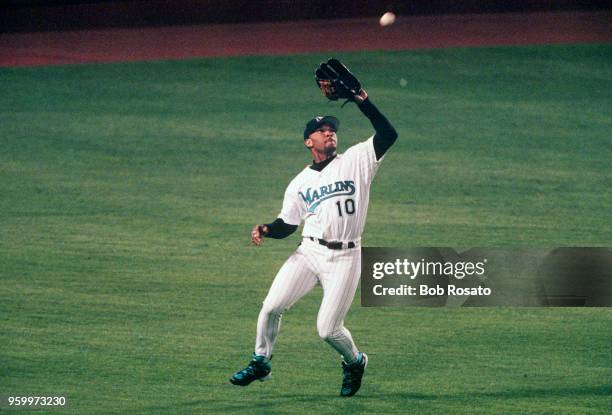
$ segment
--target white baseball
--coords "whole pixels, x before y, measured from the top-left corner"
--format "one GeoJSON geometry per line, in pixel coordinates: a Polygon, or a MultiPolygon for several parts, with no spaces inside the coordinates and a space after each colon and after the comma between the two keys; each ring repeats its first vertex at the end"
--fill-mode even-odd
{"type": "Polygon", "coordinates": [[[385,12],[381,17],[379,21],[380,25],[384,27],[384,26],[388,26],[393,24],[395,22],[396,16],[393,12],[385,12]]]}

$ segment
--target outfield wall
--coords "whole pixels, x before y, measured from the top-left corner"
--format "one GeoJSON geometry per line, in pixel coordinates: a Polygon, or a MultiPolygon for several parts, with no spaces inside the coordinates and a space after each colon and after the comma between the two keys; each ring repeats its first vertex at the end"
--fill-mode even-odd
{"type": "Polygon", "coordinates": [[[610,8],[608,2],[601,0],[463,0],[413,0],[408,2],[399,0],[373,0],[367,1],[345,0],[257,0],[250,1],[226,0],[139,0],[123,1],[101,0],[5,0],[0,3],[0,32],[29,32],[70,30],[115,27],[132,27],[216,23],[301,20],[327,17],[340,18],[375,16],[389,9],[403,15],[444,14],[455,13],[487,13],[568,10],[593,10],[610,8]]]}

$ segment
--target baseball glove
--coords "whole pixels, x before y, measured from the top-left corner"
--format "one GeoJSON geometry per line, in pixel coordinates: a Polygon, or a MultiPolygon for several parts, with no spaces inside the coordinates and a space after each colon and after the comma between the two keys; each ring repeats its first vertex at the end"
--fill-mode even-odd
{"type": "Polygon", "coordinates": [[[325,62],[321,63],[315,72],[315,79],[318,86],[326,97],[330,100],[335,101],[339,99],[346,99],[346,102],[355,100],[355,95],[359,94],[361,90],[361,85],[358,79],[351,73],[349,69],[338,60],[333,58],[325,62]]]}

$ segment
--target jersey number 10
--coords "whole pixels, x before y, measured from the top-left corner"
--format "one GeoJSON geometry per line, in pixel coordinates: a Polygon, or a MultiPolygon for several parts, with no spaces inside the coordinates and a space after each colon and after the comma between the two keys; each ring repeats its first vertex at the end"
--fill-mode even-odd
{"type": "MultiPolygon", "coordinates": [[[[346,199],[344,202],[344,209],[346,213],[351,215],[355,213],[355,205],[353,199],[346,199]]],[[[342,205],[341,201],[337,201],[336,203],[338,210],[340,218],[341,217],[343,216],[342,211],[342,205]]]]}

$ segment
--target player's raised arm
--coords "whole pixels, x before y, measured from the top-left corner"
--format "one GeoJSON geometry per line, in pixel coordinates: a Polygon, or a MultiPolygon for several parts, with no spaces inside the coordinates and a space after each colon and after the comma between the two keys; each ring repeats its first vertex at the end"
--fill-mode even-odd
{"type": "Polygon", "coordinates": [[[377,160],[379,160],[394,143],[397,139],[398,135],[395,129],[386,118],[371,101],[364,89],[361,89],[360,94],[354,98],[359,108],[362,112],[370,121],[375,130],[373,142],[377,160]]]}
{"type": "Polygon", "coordinates": [[[376,132],[373,140],[377,160],[379,160],[392,145],[396,140],[398,135],[396,131],[386,118],[376,107],[371,101],[357,78],[350,72],[346,66],[336,59],[333,58],[319,65],[315,72],[315,79],[319,87],[325,96],[330,100],[347,99],[347,101],[355,101],[362,112],[371,122],[376,132]]]}

